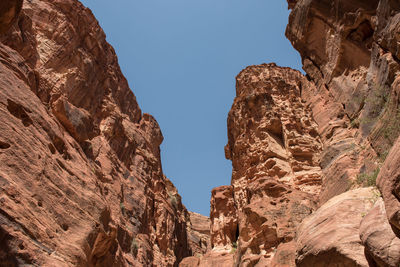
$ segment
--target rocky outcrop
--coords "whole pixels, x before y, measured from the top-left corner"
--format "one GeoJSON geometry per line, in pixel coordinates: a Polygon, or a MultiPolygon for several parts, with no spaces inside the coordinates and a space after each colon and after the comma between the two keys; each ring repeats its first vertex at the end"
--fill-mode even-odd
{"type": "Polygon", "coordinates": [[[280,68],[272,64],[248,67],[237,76],[236,97],[228,117],[228,143],[225,149],[226,157],[231,160],[233,168],[231,185],[214,189],[212,194],[210,219],[213,250],[200,260],[200,264],[217,253],[232,250],[235,254],[235,265],[242,266],[366,266],[375,264],[379,266],[395,266],[397,262],[396,245],[399,225],[396,220],[397,204],[397,157],[394,149],[387,155],[400,132],[398,125],[400,102],[398,96],[399,79],[398,34],[400,6],[396,1],[325,1],[304,0],[287,2],[291,11],[286,35],[301,55],[306,76],[287,68],[280,68]],[[377,190],[356,188],[374,185],[381,167],[385,170],[379,176],[379,188],[383,193],[389,221],[386,220],[381,206],[371,207],[381,196],[377,190]],[[370,225],[378,225],[377,220],[385,229],[379,229],[370,225]],[[395,230],[390,230],[390,221],[395,230]],[[385,237],[377,236],[385,232],[385,237]]]}
{"type": "MultiPolygon", "coordinates": [[[[289,20],[286,35],[302,56],[303,66],[308,78],[315,86],[302,91],[302,97],[311,108],[323,146],[320,161],[323,177],[320,204],[333,201],[329,199],[352,188],[368,185],[374,185],[378,175],[378,186],[384,196],[386,211],[378,204],[372,209],[363,211],[364,218],[360,226],[356,223],[351,232],[361,234],[362,246],[350,246],[354,248],[358,247],[358,252],[348,249],[344,258],[343,248],[334,247],[336,264],[345,266],[360,265],[395,266],[397,261],[397,241],[398,233],[391,215],[391,210],[395,210],[395,179],[398,166],[394,143],[400,132],[399,123],[399,66],[397,45],[400,5],[395,1],[337,1],[329,2],[311,1],[298,1],[295,5],[289,0],[289,7],[293,8],[289,20]],[[387,211],[389,222],[383,218],[387,211]]],[[[297,264],[322,264],[331,258],[332,253],[320,253],[317,236],[309,235],[308,247],[301,243],[297,244],[297,264]],[[308,257],[305,250],[309,251],[312,256],[308,257]]],[[[326,231],[321,223],[316,228],[320,231],[326,231]]],[[[307,227],[307,218],[299,228],[307,227]]],[[[354,241],[360,242],[353,233],[354,241]]],[[[347,217],[357,217],[348,213],[347,217]]],[[[324,204],[316,213],[318,215],[324,204]]],[[[341,223],[336,221],[333,225],[341,223]]]]}
{"type": "Polygon", "coordinates": [[[325,149],[321,158],[321,165],[324,175],[323,190],[320,197],[323,203],[333,196],[342,193],[351,188],[358,174],[371,174],[380,166],[376,162],[377,156],[382,163],[400,131],[397,121],[399,117],[398,100],[397,94],[398,88],[397,73],[399,69],[395,46],[396,32],[398,21],[399,4],[394,1],[361,1],[353,0],[344,2],[298,1],[295,6],[289,1],[289,5],[293,10],[290,15],[286,35],[302,56],[303,67],[309,78],[316,86],[303,91],[303,97],[311,107],[325,149]]]}
{"type": "Polygon", "coordinates": [[[251,182],[263,177],[271,177],[281,182],[289,184],[302,191],[318,194],[321,181],[320,168],[318,164],[318,156],[321,150],[321,145],[317,131],[317,126],[311,116],[311,112],[303,103],[300,97],[301,91],[313,86],[299,72],[286,68],[280,68],[273,64],[246,67],[236,78],[236,97],[228,116],[228,143],[225,149],[226,158],[232,160],[233,171],[232,176],[232,185],[234,189],[234,195],[238,210],[242,210],[243,206],[249,203],[250,197],[246,189],[251,182]]]}
{"type": "Polygon", "coordinates": [[[228,250],[232,249],[238,238],[238,223],[236,213],[236,208],[233,196],[233,186],[221,186],[212,190],[211,195],[210,215],[211,223],[211,244],[212,248],[224,249],[228,250]]]}
{"type": "Polygon", "coordinates": [[[200,214],[192,212],[189,212],[189,220],[187,224],[188,228],[188,235],[189,245],[194,256],[198,257],[208,252],[211,248],[210,227],[210,221],[209,217],[204,216],[200,214]]]}
{"type": "Polygon", "coordinates": [[[218,251],[210,251],[204,255],[200,257],[188,257],[182,260],[180,264],[179,263],[179,267],[208,267],[212,266],[225,267],[230,267],[234,266],[234,253],[230,252],[218,251]]]}
{"type": "Polygon", "coordinates": [[[164,136],[152,115],[142,113],[119,67],[116,55],[91,12],[75,0],[24,1],[12,0],[0,3],[0,116],[2,120],[0,137],[0,263],[12,266],[259,266],[399,266],[400,207],[399,202],[400,120],[400,3],[394,0],[348,1],[287,0],[291,12],[286,35],[301,55],[306,74],[269,64],[247,67],[236,77],[236,97],[228,116],[228,142],[224,153],[233,165],[231,185],[215,188],[212,192],[210,218],[187,212],[175,187],[162,171],[159,148],[164,136]],[[374,186],[377,177],[378,189],[358,187],[374,186]]]}
{"type": "Polygon", "coordinates": [[[362,220],[379,198],[379,192],[371,188],[361,188],[344,193],[329,200],[314,213],[303,221],[297,232],[297,249],[296,266],[322,266],[326,267],[335,266],[365,266],[369,266],[367,260],[364,255],[364,247],[360,241],[359,227],[362,220]]]}
{"type": "Polygon", "coordinates": [[[242,266],[266,266],[283,264],[294,265],[294,247],[293,243],[295,230],[302,220],[315,209],[321,182],[321,171],[317,160],[322,147],[316,130],[317,126],[310,115],[309,111],[300,98],[302,87],[313,86],[299,72],[286,68],[279,68],[274,63],[248,67],[237,76],[236,98],[228,117],[228,143],[225,149],[226,158],[233,160],[232,186],[223,186],[212,190],[210,218],[211,222],[211,242],[213,250],[201,259],[200,264],[224,254],[234,254],[234,257],[228,257],[225,262],[229,267],[235,261],[242,266]],[[287,257],[289,249],[292,253],[287,257]]]}
{"type": "Polygon", "coordinates": [[[387,215],[387,217],[391,225],[394,226],[397,231],[400,231],[400,202],[399,198],[400,194],[399,192],[400,174],[400,137],[393,147],[386,160],[378,177],[378,187],[381,191],[385,202],[385,208],[387,215]]]}
{"type": "Polygon", "coordinates": [[[394,267],[400,265],[400,240],[393,230],[387,219],[383,200],[380,197],[372,209],[365,216],[361,222],[359,232],[360,230],[360,237],[365,248],[365,253],[367,258],[371,263],[371,265],[375,264],[380,267],[387,266],[394,267]]]}
{"type": "Polygon", "coordinates": [[[141,112],[134,96],[120,70],[114,50],[105,40],[105,35],[90,11],[76,0],[39,1],[26,1],[18,19],[16,15],[20,8],[21,1],[3,1],[0,5],[0,29],[3,34],[0,38],[0,115],[2,119],[0,134],[0,262],[10,266],[32,265],[37,266],[176,266],[181,259],[192,254],[187,234],[188,214],[175,187],[162,173],[159,146],[163,139],[159,126],[152,116],[141,112]],[[10,29],[5,28],[16,21],[10,29]]]}

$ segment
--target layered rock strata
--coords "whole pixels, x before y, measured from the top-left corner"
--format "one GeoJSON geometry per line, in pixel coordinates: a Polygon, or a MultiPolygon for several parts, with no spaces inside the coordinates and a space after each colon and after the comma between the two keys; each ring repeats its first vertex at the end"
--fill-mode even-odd
{"type": "Polygon", "coordinates": [[[286,35],[302,56],[303,67],[308,77],[316,86],[304,91],[303,96],[312,109],[314,118],[318,125],[318,130],[325,148],[321,160],[324,175],[323,190],[320,197],[322,202],[351,188],[359,173],[367,174],[375,171],[384,160],[400,132],[398,121],[400,117],[398,105],[398,74],[399,68],[396,42],[399,19],[399,4],[395,1],[353,1],[345,2],[297,1],[290,15],[286,35]]]}
{"type": "Polygon", "coordinates": [[[192,212],[189,212],[189,221],[187,221],[187,229],[189,244],[192,254],[197,257],[204,254],[209,251],[211,247],[210,232],[210,222],[209,217],[204,216],[200,214],[192,212]]]}
{"type": "MultiPolygon", "coordinates": [[[[0,115],[2,119],[0,133],[0,263],[12,266],[176,266],[180,260],[198,249],[205,251],[208,243],[195,244],[188,240],[190,216],[183,205],[175,187],[162,173],[159,147],[164,138],[153,116],[142,113],[131,90],[119,67],[117,58],[113,49],[105,40],[105,35],[90,11],[76,0],[39,1],[25,1],[20,16],[21,1],[1,1],[0,9],[0,115]]],[[[193,229],[192,237],[197,235],[193,229]]]]}
{"type": "Polygon", "coordinates": [[[234,254],[233,259],[227,259],[225,263],[232,266],[396,266],[399,262],[398,249],[399,226],[398,211],[398,172],[400,164],[398,158],[399,114],[399,46],[400,4],[396,1],[385,0],[363,1],[327,1],[300,0],[287,2],[291,11],[286,35],[301,55],[306,76],[287,68],[279,68],[272,64],[248,67],[237,76],[237,95],[228,117],[228,144],[225,149],[226,157],[231,160],[233,168],[231,185],[213,189],[211,203],[211,238],[213,250],[198,261],[199,265],[225,251],[234,254]],[[370,188],[360,189],[356,188],[375,185],[378,176],[378,190],[370,188]]]}
{"type": "Polygon", "coordinates": [[[210,218],[187,212],[175,187],[162,172],[159,147],[163,139],[159,126],[151,115],[142,113],[119,68],[116,55],[91,12],[75,0],[24,1],[11,0],[0,3],[0,113],[2,120],[0,139],[0,262],[10,266],[178,266],[254,266],[398,266],[400,241],[400,173],[400,110],[400,2],[392,0],[348,1],[287,0],[291,11],[286,36],[300,53],[306,74],[271,64],[248,67],[236,77],[236,97],[228,116],[228,143],[225,148],[226,157],[232,161],[233,168],[231,185],[215,188],[212,192],[210,218]]]}
{"type": "MultiPolygon", "coordinates": [[[[323,173],[322,191],[320,197],[321,205],[332,197],[355,187],[374,185],[378,176],[378,196],[382,194],[386,209],[379,200],[371,210],[363,211],[361,224],[352,231],[359,234],[361,239],[353,239],[364,246],[365,253],[361,255],[359,246],[348,246],[354,250],[347,250],[348,259],[360,259],[351,263],[342,258],[336,264],[347,266],[398,266],[398,224],[394,215],[397,211],[397,174],[400,164],[397,154],[398,148],[396,141],[400,133],[399,84],[400,75],[399,46],[400,4],[396,1],[355,1],[325,1],[298,1],[295,5],[289,0],[289,7],[293,8],[285,34],[302,56],[303,66],[308,78],[316,86],[307,88],[301,93],[312,110],[323,145],[323,152],[320,160],[323,173]],[[360,263],[361,258],[365,263],[360,263]]],[[[314,263],[333,262],[336,256],[327,254],[314,263]]],[[[309,238],[305,246],[316,248],[320,245],[317,238],[309,238]]],[[[297,244],[298,262],[303,262],[303,245],[297,244]]],[[[327,232],[322,224],[314,228],[315,231],[327,232]]],[[[332,251],[342,251],[339,244],[332,247],[332,251]]],[[[333,233],[339,234],[343,229],[337,226],[333,233]]],[[[357,211],[352,211],[352,217],[357,218],[357,211]]]]}

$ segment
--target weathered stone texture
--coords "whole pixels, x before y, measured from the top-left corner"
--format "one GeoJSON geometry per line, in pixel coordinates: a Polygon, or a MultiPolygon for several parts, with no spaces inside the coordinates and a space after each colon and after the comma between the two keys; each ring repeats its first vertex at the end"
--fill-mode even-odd
{"type": "Polygon", "coordinates": [[[114,50],[105,40],[105,35],[90,11],[77,1],[72,0],[26,1],[19,17],[20,1],[1,1],[0,8],[0,114],[2,119],[0,133],[0,241],[0,262],[13,265],[58,266],[176,266],[181,259],[192,254],[187,235],[187,223],[189,216],[175,187],[162,173],[159,146],[164,138],[153,116],[141,112],[134,96],[120,70],[114,50]]]}

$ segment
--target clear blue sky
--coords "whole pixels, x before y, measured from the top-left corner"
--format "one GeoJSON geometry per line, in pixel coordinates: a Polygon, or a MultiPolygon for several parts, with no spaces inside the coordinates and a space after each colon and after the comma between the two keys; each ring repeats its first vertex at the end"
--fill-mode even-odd
{"type": "Polygon", "coordinates": [[[187,209],[209,216],[210,189],[218,186],[231,184],[231,162],[224,158],[224,147],[227,142],[226,120],[235,95],[235,76],[248,65],[275,62],[279,65],[300,69],[300,57],[284,36],[288,15],[286,0],[104,0],[83,0],[82,2],[92,10],[106,33],[107,39],[116,50],[122,70],[136,96],[142,111],[153,115],[159,123],[164,136],[164,141],[161,147],[164,174],[172,180],[182,197],[187,209]]]}

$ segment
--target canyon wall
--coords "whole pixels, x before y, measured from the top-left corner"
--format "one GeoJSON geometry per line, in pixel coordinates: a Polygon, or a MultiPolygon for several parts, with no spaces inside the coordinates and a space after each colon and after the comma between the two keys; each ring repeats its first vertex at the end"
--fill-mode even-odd
{"type": "Polygon", "coordinates": [[[159,126],[151,115],[142,113],[128,84],[121,72],[115,52],[105,39],[105,35],[90,10],[75,0],[24,1],[21,11],[22,1],[1,1],[0,8],[0,112],[1,122],[0,141],[0,266],[176,266],[181,259],[194,253],[202,253],[207,250],[208,238],[206,230],[209,226],[198,227],[197,220],[207,225],[207,218],[193,219],[183,205],[175,187],[163,174],[160,159],[160,145],[163,139],[159,126]]]}
{"type": "Polygon", "coordinates": [[[291,10],[286,35],[301,56],[305,74],[272,63],[246,67],[236,78],[236,97],[228,116],[228,143],[225,148],[225,157],[233,162],[232,184],[212,189],[210,218],[186,210],[175,187],[163,173],[159,149],[164,136],[152,115],[142,113],[119,67],[115,53],[90,10],[75,0],[51,0],[33,1],[9,0],[0,4],[0,134],[0,265],[13,266],[207,266],[389,266],[398,267],[400,263],[400,107],[400,3],[394,0],[348,1],[287,0],[291,10]]]}
{"type": "Polygon", "coordinates": [[[356,0],[346,1],[288,0],[288,5],[291,10],[286,35],[301,56],[305,75],[293,70],[270,64],[246,67],[236,78],[236,97],[228,116],[228,143],[225,149],[226,158],[231,160],[233,168],[231,185],[215,188],[212,192],[210,217],[212,250],[191,266],[213,266],[206,263],[223,261],[224,266],[400,266],[399,174],[400,164],[399,156],[400,110],[399,90],[400,86],[400,2],[387,0],[360,1],[356,0]]]}

